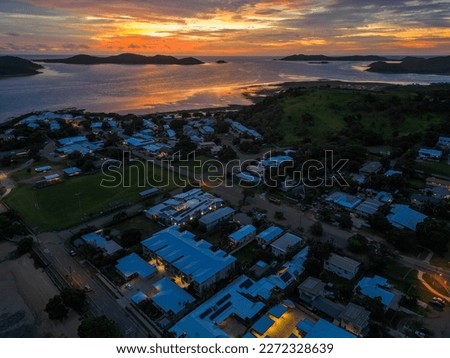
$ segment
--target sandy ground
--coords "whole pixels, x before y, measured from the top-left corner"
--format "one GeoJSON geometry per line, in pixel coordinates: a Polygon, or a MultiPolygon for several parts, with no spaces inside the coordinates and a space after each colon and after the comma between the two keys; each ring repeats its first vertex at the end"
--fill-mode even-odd
{"type": "Polygon", "coordinates": [[[48,300],[59,292],[43,270],[35,267],[33,261],[28,254],[13,260],[8,259],[9,254],[15,250],[15,245],[8,242],[0,241],[0,337],[77,337],[77,328],[79,324],[79,316],[71,311],[67,320],[63,322],[49,320],[47,314],[44,310],[48,300]]]}

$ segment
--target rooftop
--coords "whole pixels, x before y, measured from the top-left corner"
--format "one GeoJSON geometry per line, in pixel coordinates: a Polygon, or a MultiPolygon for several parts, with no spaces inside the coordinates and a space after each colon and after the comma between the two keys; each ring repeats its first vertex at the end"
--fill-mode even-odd
{"type": "Polygon", "coordinates": [[[205,215],[201,218],[200,218],[199,222],[205,225],[207,225],[213,223],[223,217],[229,216],[233,214],[235,210],[229,207],[224,207],[216,210],[210,213],[205,215]]]}
{"type": "Polygon", "coordinates": [[[316,323],[312,323],[310,320],[305,320],[309,322],[302,321],[297,325],[298,329],[306,333],[305,338],[356,338],[356,336],[337,326],[323,319],[319,319],[316,323]]]}
{"type": "Polygon", "coordinates": [[[417,225],[425,220],[427,216],[421,213],[410,208],[406,205],[399,204],[395,204],[391,206],[391,211],[387,218],[390,223],[394,226],[401,229],[406,228],[415,231],[417,225]]]}
{"type": "Polygon", "coordinates": [[[271,226],[263,231],[256,235],[257,238],[264,242],[268,244],[270,243],[280,235],[284,232],[283,231],[282,229],[276,226],[271,226]]]}
{"type": "Polygon", "coordinates": [[[83,235],[81,238],[87,243],[94,246],[104,250],[106,253],[110,255],[122,249],[122,247],[113,240],[107,240],[101,235],[102,231],[100,230],[98,231],[83,235]]]}
{"type": "Polygon", "coordinates": [[[224,321],[233,314],[242,320],[253,319],[265,306],[262,302],[258,301],[252,292],[254,287],[255,282],[250,279],[246,276],[242,275],[232,283],[208,300],[203,303],[173,326],[171,330],[179,337],[184,336],[188,338],[200,338],[229,337],[222,329],[216,326],[224,321]]]}
{"type": "Polygon", "coordinates": [[[141,243],[143,246],[157,255],[188,276],[199,283],[203,283],[216,274],[235,262],[236,259],[221,250],[215,251],[211,251],[211,244],[203,240],[197,241],[194,240],[195,235],[188,231],[180,232],[178,227],[173,226],[158,232],[141,243]]]}
{"type": "Polygon", "coordinates": [[[128,278],[136,274],[137,274],[143,278],[147,278],[157,272],[156,268],[148,263],[143,259],[135,253],[132,253],[122,258],[117,261],[118,262],[115,267],[119,272],[121,272],[124,277],[128,278]]]}
{"type": "Polygon", "coordinates": [[[329,264],[340,268],[346,271],[351,272],[352,272],[358,269],[360,265],[360,263],[348,257],[341,256],[333,253],[331,253],[331,254],[328,260],[327,260],[329,264]]]}
{"type": "Polygon", "coordinates": [[[291,233],[287,232],[282,236],[271,244],[272,247],[284,252],[287,252],[290,248],[295,246],[303,242],[302,238],[291,233]]]}
{"type": "Polygon", "coordinates": [[[308,276],[299,286],[299,290],[303,291],[307,293],[315,296],[320,295],[323,291],[325,287],[325,283],[318,279],[311,276],[308,276]]]}
{"type": "Polygon", "coordinates": [[[377,212],[380,206],[382,206],[382,203],[377,200],[368,198],[370,199],[368,199],[364,200],[361,204],[356,207],[356,211],[364,214],[371,215],[377,212]]]}
{"type": "Polygon", "coordinates": [[[378,172],[382,169],[382,165],[380,162],[374,161],[372,162],[366,163],[360,170],[361,173],[370,174],[374,174],[378,172]]]}
{"type": "Polygon", "coordinates": [[[268,312],[268,313],[277,318],[279,318],[286,312],[288,308],[285,306],[281,304],[279,304],[271,308],[268,312]]]}
{"type": "Polygon", "coordinates": [[[345,321],[349,322],[353,322],[354,325],[358,327],[363,327],[367,325],[369,320],[370,314],[370,312],[364,308],[360,306],[353,303],[349,303],[346,307],[344,311],[340,314],[340,318],[345,321]]]}
{"type": "Polygon", "coordinates": [[[265,315],[264,315],[256,321],[251,328],[259,334],[261,335],[265,333],[274,323],[274,322],[272,319],[265,315]]]}
{"type": "Polygon", "coordinates": [[[170,280],[165,277],[152,285],[158,292],[150,298],[155,302],[161,309],[167,313],[170,312],[177,314],[184,310],[187,304],[194,302],[195,298],[193,297],[187,292],[176,284],[170,280]]]}
{"type": "Polygon", "coordinates": [[[366,277],[362,278],[357,285],[360,289],[362,294],[369,297],[373,298],[380,297],[382,304],[386,307],[390,306],[395,296],[396,295],[383,287],[389,287],[387,279],[376,275],[372,278],[366,277]]]}
{"type": "Polygon", "coordinates": [[[71,175],[76,174],[81,172],[81,170],[79,168],[75,167],[69,167],[71,168],[67,168],[63,170],[64,173],[68,175],[71,175]]]}
{"type": "Polygon", "coordinates": [[[252,225],[246,225],[229,235],[229,238],[234,241],[237,242],[239,242],[250,235],[256,232],[256,228],[252,225]]]}
{"type": "Polygon", "coordinates": [[[327,200],[344,207],[350,209],[352,209],[359,205],[362,201],[359,197],[345,193],[337,191],[329,196],[327,200]]]}

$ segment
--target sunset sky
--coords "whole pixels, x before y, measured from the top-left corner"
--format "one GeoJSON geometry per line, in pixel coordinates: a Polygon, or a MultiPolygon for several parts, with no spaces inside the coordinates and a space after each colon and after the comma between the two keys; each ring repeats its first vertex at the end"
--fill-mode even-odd
{"type": "Polygon", "coordinates": [[[65,53],[95,53],[102,54],[124,52],[149,54],[200,55],[284,55],[296,53],[322,54],[450,54],[450,0],[403,1],[399,0],[246,0],[126,0],[0,0],[0,53],[65,53]]]}

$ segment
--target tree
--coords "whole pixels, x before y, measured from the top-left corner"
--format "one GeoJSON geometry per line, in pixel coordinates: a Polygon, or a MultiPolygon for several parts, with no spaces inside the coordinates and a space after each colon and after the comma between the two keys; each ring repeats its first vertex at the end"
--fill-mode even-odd
{"type": "Polygon", "coordinates": [[[347,212],[345,212],[341,214],[338,219],[337,218],[340,227],[346,229],[351,229],[353,225],[352,219],[350,214],[347,212]]]}
{"type": "Polygon", "coordinates": [[[121,236],[121,244],[122,246],[127,248],[140,243],[142,237],[142,233],[137,229],[133,228],[131,228],[124,231],[121,236]]]}
{"type": "Polygon", "coordinates": [[[434,219],[430,218],[426,218],[423,222],[418,224],[416,228],[416,232],[417,238],[419,243],[424,246],[429,248],[434,251],[442,254],[447,252],[447,245],[449,241],[450,235],[450,230],[447,225],[444,221],[438,221],[434,219]]]}
{"type": "Polygon", "coordinates": [[[24,254],[28,252],[32,249],[33,243],[33,238],[28,236],[20,240],[18,244],[17,251],[20,254],[24,254]]]}
{"type": "Polygon", "coordinates": [[[247,198],[256,196],[253,190],[249,188],[244,188],[242,191],[243,198],[242,201],[242,205],[245,205],[246,203],[247,198]]]}
{"type": "Polygon", "coordinates": [[[68,307],[72,308],[77,311],[80,311],[84,306],[86,302],[86,293],[84,290],[71,288],[64,288],[61,293],[61,298],[64,304],[68,307]]]}
{"type": "Polygon", "coordinates": [[[58,320],[62,321],[63,320],[68,317],[67,316],[69,311],[69,309],[64,303],[60,295],[56,295],[48,301],[45,310],[48,314],[49,318],[52,320],[58,320]]]}
{"type": "Polygon", "coordinates": [[[347,243],[347,247],[351,252],[358,253],[363,253],[367,251],[368,249],[368,242],[367,238],[359,234],[356,234],[348,239],[347,243]]]}
{"type": "Polygon", "coordinates": [[[382,213],[378,212],[374,213],[376,214],[371,215],[368,219],[368,221],[372,229],[378,231],[382,232],[386,232],[390,230],[392,226],[385,216],[382,213]]]}
{"type": "Polygon", "coordinates": [[[237,154],[231,147],[227,146],[223,146],[222,150],[218,153],[218,156],[221,161],[225,163],[237,158],[238,156],[237,154]]]}
{"type": "Polygon", "coordinates": [[[311,234],[315,235],[313,236],[318,236],[318,237],[322,236],[323,232],[323,228],[321,223],[319,222],[315,222],[315,223],[311,225],[310,230],[311,234]]]}
{"type": "Polygon", "coordinates": [[[87,318],[83,320],[78,328],[78,334],[80,338],[120,338],[121,334],[117,326],[114,321],[108,319],[106,316],[103,315],[98,317],[87,318]]]}

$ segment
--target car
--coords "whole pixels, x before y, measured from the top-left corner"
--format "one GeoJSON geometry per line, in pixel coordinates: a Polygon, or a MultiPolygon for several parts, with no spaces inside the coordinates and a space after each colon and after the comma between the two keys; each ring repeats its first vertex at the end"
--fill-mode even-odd
{"type": "Polygon", "coordinates": [[[87,292],[91,292],[92,290],[92,289],[87,283],[84,287],[84,290],[87,292]]]}
{"type": "Polygon", "coordinates": [[[77,255],[77,254],[74,250],[70,250],[69,254],[71,254],[69,255],[73,257],[77,255]]]}
{"type": "Polygon", "coordinates": [[[445,304],[444,303],[433,300],[429,301],[429,304],[441,310],[445,307],[445,304]]]}

